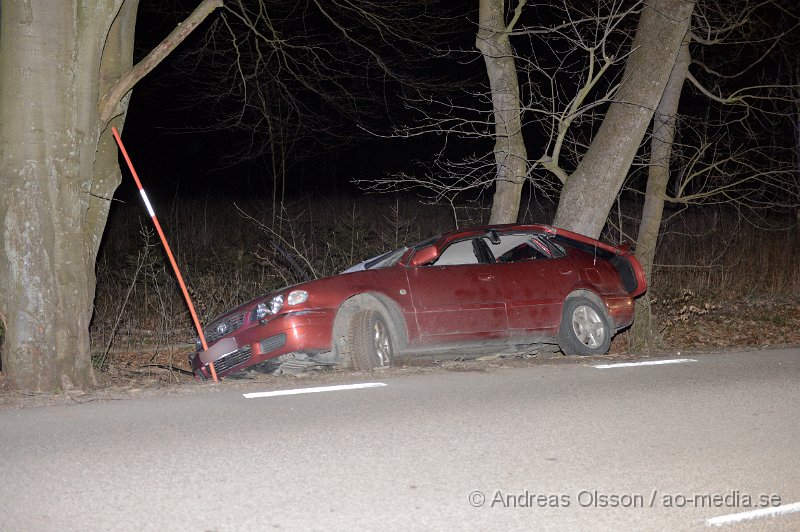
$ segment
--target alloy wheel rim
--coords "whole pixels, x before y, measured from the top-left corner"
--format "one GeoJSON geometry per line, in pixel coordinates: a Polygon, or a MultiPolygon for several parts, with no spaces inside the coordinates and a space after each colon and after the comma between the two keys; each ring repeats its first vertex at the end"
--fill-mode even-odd
{"type": "Polygon", "coordinates": [[[384,325],[382,321],[376,321],[374,325],[373,337],[375,352],[380,366],[388,366],[391,354],[391,347],[390,340],[386,326],[384,325]]]}
{"type": "Polygon", "coordinates": [[[573,330],[578,340],[584,345],[590,348],[598,348],[603,344],[606,334],[605,326],[599,314],[592,308],[586,305],[580,305],[572,312],[572,322],[573,330]]]}

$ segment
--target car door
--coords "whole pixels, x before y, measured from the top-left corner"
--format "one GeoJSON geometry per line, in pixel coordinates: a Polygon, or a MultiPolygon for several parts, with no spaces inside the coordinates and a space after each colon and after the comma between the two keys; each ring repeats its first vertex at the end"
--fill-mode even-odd
{"type": "Polygon", "coordinates": [[[465,341],[506,337],[508,326],[504,301],[498,287],[498,280],[493,270],[494,265],[480,262],[488,259],[481,255],[481,242],[471,238],[454,242],[441,252],[436,262],[430,265],[407,268],[407,273],[410,290],[421,341],[444,342],[465,341]]]}
{"type": "Polygon", "coordinates": [[[563,302],[580,278],[571,258],[562,248],[556,247],[543,236],[530,233],[522,242],[523,235],[501,235],[501,242],[507,242],[512,238],[514,247],[499,255],[496,267],[496,275],[498,282],[498,288],[506,304],[510,332],[512,336],[544,335],[549,337],[560,325],[563,302]]]}

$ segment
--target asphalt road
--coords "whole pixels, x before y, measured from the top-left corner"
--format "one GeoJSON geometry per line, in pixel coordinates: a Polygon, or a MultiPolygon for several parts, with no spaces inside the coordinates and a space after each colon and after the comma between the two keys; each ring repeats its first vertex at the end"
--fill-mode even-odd
{"type": "Polygon", "coordinates": [[[343,373],[324,385],[381,383],[367,388],[251,398],[242,395],[298,384],[296,379],[199,385],[191,392],[127,400],[0,411],[0,530],[500,530],[707,530],[718,529],[800,530],[800,487],[800,349],[692,356],[689,362],[598,368],[599,361],[492,369],[479,364],[458,367],[483,371],[440,371],[359,375],[343,373]],[[765,504],[778,513],[768,516],[748,513],[765,504]]]}

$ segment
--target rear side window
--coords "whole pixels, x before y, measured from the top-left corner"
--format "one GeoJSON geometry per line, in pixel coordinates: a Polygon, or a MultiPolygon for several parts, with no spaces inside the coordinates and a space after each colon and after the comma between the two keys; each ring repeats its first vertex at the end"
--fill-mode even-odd
{"type": "Polygon", "coordinates": [[[497,258],[497,262],[506,263],[518,262],[535,259],[545,259],[549,257],[539,249],[525,243],[523,243],[502,254],[502,255],[497,258]]]}
{"type": "Polygon", "coordinates": [[[541,234],[525,233],[499,234],[499,242],[492,242],[486,239],[492,252],[496,257],[496,261],[502,263],[508,263],[558,258],[565,256],[565,250],[558,244],[552,241],[550,237],[541,234]]]}
{"type": "Polygon", "coordinates": [[[574,240],[558,235],[553,238],[554,243],[564,246],[580,250],[585,252],[600,259],[609,260],[616,255],[613,253],[601,248],[582,242],[574,240]]]}

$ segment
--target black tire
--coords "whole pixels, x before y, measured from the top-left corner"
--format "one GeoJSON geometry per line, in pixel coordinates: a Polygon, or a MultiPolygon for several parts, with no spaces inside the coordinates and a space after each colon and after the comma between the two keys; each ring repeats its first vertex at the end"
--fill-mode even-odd
{"type": "Polygon", "coordinates": [[[604,355],[609,351],[612,333],[606,313],[595,303],[587,298],[578,296],[566,300],[563,307],[561,324],[557,340],[559,346],[565,355],[579,356],[604,355]]]}
{"type": "Polygon", "coordinates": [[[348,342],[352,358],[353,368],[360,371],[370,371],[389,367],[393,364],[394,346],[391,329],[386,319],[379,310],[364,310],[356,313],[351,319],[348,330],[348,342]]]}

